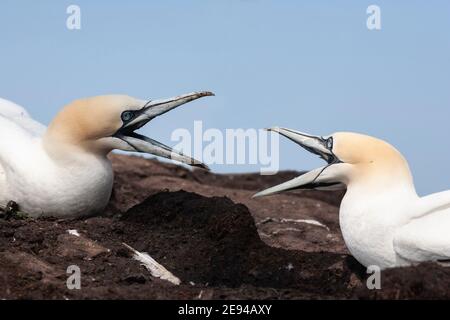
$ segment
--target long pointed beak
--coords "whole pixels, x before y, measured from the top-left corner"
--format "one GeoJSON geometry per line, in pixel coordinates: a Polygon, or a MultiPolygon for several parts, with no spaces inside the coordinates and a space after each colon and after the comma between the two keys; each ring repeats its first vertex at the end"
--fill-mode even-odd
{"type": "Polygon", "coordinates": [[[157,141],[134,132],[136,130],[140,128],[156,117],[161,115],[177,107],[197,99],[208,96],[215,96],[212,92],[205,91],[203,92],[195,92],[167,99],[155,100],[147,102],[143,108],[137,112],[136,116],[122,127],[116,134],[116,136],[127,143],[130,147],[127,151],[135,151],[154,155],[178,161],[187,164],[209,170],[208,166],[201,162],[183,154],[157,141]]]}
{"type": "Polygon", "coordinates": [[[176,97],[165,99],[154,100],[147,102],[143,108],[140,111],[138,116],[128,123],[127,123],[125,127],[130,127],[134,130],[138,129],[156,117],[176,108],[177,107],[197,99],[208,96],[214,96],[214,93],[206,91],[201,92],[195,92],[178,96],[176,97]]]}
{"type": "Polygon", "coordinates": [[[255,198],[258,197],[271,195],[279,193],[286,191],[310,187],[314,188],[314,184],[317,179],[327,166],[324,166],[308,172],[300,176],[280,184],[269,188],[257,193],[251,197],[255,198]]]}
{"type": "Polygon", "coordinates": [[[311,135],[290,129],[275,127],[266,130],[276,132],[290,139],[311,153],[318,155],[328,163],[328,165],[318,168],[286,182],[259,192],[254,195],[253,198],[258,197],[276,194],[285,191],[300,189],[329,189],[341,184],[332,181],[333,171],[330,166],[341,161],[332,153],[333,142],[332,138],[325,138],[318,136],[311,135]]]}
{"type": "Polygon", "coordinates": [[[285,128],[274,127],[266,130],[276,132],[288,138],[298,144],[305,149],[310,152],[319,155],[323,159],[329,163],[333,162],[335,159],[335,157],[331,150],[332,148],[332,140],[326,139],[322,137],[308,134],[294,130],[285,128]]]}
{"type": "Polygon", "coordinates": [[[186,164],[204,169],[209,171],[209,167],[205,164],[199,161],[169,147],[157,141],[142,135],[133,132],[127,136],[123,136],[122,139],[126,141],[136,152],[146,153],[177,161],[186,164]]]}

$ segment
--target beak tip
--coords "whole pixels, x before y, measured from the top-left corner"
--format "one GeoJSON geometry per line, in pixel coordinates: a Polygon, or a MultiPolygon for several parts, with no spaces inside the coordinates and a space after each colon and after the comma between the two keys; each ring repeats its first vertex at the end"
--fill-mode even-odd
{"type": "Polygon", "coordinates": [[[253,195],[252,196],[251,198],[253,199],[258,198],[262,196],[261,193],[262,192],[259,192],[253,195]]]}
{"type": "Polygon", "coordinates": [[[203,96],[215,96],[215,94],[213,92],[209,91],[203,91],[205,92],[200,92],[200,95],[203,96]]]}
{"type": "Polygon", "coordinates": [[[263,129],[269,132],[279,132],[279,129],[281,128],[277,127],[271,127],[269,128],[268,128],[263,129]]]}

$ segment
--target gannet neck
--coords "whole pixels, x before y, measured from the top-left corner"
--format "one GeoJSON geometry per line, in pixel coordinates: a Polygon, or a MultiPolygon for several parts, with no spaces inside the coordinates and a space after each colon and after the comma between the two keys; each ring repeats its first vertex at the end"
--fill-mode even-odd
{"type": "Polygon", "coordinates": [[[0,148],[0,204],[5,204],[10,200],[14,200],[19,204],[20,210],[33,217],[44,216],[72,217],[85,216],[100,212],[107,204],[111,193],[113,181],[113,173],[110,160],[87,152],[81,152],[72,146],[66,145],[70,150],[54,146],[51,153],[43,146],[43,140],[39,137],[32,136],[25,130],[11,121],[0,121],[0,133],[8,134],[9,139],[1,139],[0,148]]]}
{"type": "MultiPolygon", "coordinates": [[[[67,105],[57,114],[48,127],[44,137],[45,141],[51,142],[71,144],[78,144],[87,138],[91,135],[90,127],[95,126],[90,123],[88,115],[90,114],[89,106],[90,104],[88,99],[81,99],[73,102],[71,104],[67,105]]],[[[92,116],[92,121],[95,119],[92,116]]]]}
{"type": "Polygon", "coordinates": [[[382,175],[376,176],[373,172],[363,175],[367,180],[362,177],[351,180],[340,206],[339,213],[339,223],[345,244],[354,257],[364,266],[376,265],[383,269],[388,267],[399,266],[406,264],[392,249],[395,232],[398,228],[414,218],[415,210],[420,200],[408,175],[397,174],[396,176],[382,175]]]}
{"type": "Polygon", "coordinates": [[[407,164],[401,165],[398,163],[374,163],[370,165],[359,165],[354,167],[346,180],[347,190],[356,189],[363,191],[368,195],[374,194],[374,195],[387,193],[404,194],[406,195],[417,196],[417,194],[411,173],[407,164]]]}

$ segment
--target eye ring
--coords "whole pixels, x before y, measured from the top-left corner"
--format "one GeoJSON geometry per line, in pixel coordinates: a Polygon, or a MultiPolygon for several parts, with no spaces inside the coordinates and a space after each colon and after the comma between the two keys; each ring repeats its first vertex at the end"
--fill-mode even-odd
{"type": "Polygon", "coordinates": [[[123,122],[127,122],[131,120],[134,116],[134,112],[130,111],[124,111],[121,116],[121,118],[123,122]]]}

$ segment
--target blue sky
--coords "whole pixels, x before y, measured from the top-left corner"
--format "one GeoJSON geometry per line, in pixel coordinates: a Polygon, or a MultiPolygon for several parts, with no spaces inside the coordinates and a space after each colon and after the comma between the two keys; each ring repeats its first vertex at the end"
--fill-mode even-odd
{"type": "MultiPolygon", "coordinates": [[[[47,124],[61,106],[76,98],[111,93],[123,93],[142,98],[162,98],[197,90],[212,90],[218,96],[183,107],[152,122],[142,132],[170,145],[170,133],[177,128],[192,129],[194,120],[204,120],[204,128],[259,128],[278,125],[324,136],[335,131],[356,131],[386,139],[400,149],[410,162],[418,191],[422,194],[450,188],[450,1],[274,1],[255,0],[227,1],[60,1],[2,1],[0,6],[0,96],[25,106],[35,118],[47,124]],[[66,27],[66,8],[71,4],[80,5],[82,15],[82,30],[70,32],[66,27]],[[366,9],[371,3],[381,7],[382,31],[369,31],[366,27],[366,9]]],[[[322,162],[288,141],[281,140],[281,167],[285,169],[312,169],[322,162]]],[[[238,166],[216,165],[211,168],[219,172],[257,171],[259,166],[238,166]]]]}

